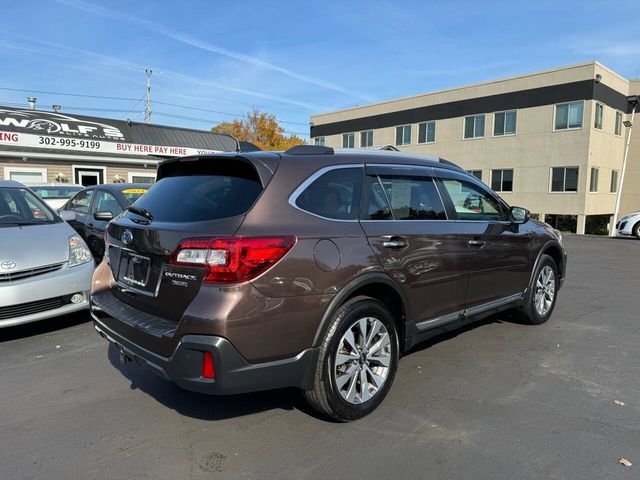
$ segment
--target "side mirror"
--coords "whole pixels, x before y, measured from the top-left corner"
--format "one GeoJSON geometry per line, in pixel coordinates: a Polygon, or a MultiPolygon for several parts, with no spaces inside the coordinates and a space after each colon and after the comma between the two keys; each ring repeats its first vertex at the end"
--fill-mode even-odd
{"type": "Polygon", "coordinates": [[[511,215],[511,219],[514,224],[523,224],[527,222],[530,218],[530,211],[526,209],[521,207],[513,206],[510,210],[511,215]]]}
{"type": "Polygon", "coordinates": [[[77,216],[75,212],[67,210],[61,210],[60,212],[59,210],[59,215],[63,220],[67,222],[76,220],[77,216]]]}
{"type": "Polygon", "coordinates": [[[95,212],[93,216],[95,220],[100,221],[110,221],[113,219],[113,215],[111,212],[107,211],[98,211],[100,212],[95,212]]]}

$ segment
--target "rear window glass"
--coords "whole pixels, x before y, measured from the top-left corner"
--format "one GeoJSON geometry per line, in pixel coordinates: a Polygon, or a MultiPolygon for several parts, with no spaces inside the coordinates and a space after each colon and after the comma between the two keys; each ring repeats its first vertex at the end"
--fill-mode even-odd
{"type": "Polygon", "coordinates": [[[47,199],[68,199],[70,198],[82,189],[82,187],[64,186],[32,186],[28,187],[37,194],[40,198],[47,199]]]}
{"type": "Polygon", "coordinates": [[[323,174],[309,185],[296,199],[296,205],[303,210],[326,218],[342,220],[352,220],[358,217],[362,187],[362,168],[342,168],[333,170],[323,174]]]}
{"type": "Polygon", "coordinates": [[[256,172],[246,168],[238,169],[238,172],[228,173],[231,169],[227,168],[225,174],[174,176],[164,178],[159,181],[135,202],[136,206],[148,210],[153,216],[155,221],[178,222],[192,222],[213,220],[241,215],[248,211],[263,190],[256,172]]]}

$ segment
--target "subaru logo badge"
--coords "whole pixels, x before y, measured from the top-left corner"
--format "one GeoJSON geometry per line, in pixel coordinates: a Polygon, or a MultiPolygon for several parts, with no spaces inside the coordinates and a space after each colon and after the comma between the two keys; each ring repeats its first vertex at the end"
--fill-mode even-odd
{"type": "Polygon", "coordinates": [[[121,238],[122,242],[126,245],[129,245],[133,240],[133,235],[131,231],[127,230],[126,230],[122,233],[121,238]]]}
{"type": "Polygon", "coordinates": [[[0,268],[4,269],[5,270],[10,270],[15,268],[16,266],[16,262],[12,261],[5,261],[1,263],[0,264],[0,268]]]}

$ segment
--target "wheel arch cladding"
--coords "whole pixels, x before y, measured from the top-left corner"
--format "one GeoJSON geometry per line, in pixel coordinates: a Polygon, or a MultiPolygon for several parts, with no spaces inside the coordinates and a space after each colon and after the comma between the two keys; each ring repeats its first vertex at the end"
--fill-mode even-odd
{"type": "Polygon", "coordinates": [[[563,277],[565,273],[563,269],[563,255],[560,247],[554,244],[551,244],[543,249],[542,254],[545,254],[551,257],[554,261],[558,270],[558,273],[561,278],[563,277]]]}
{"type": "Polygon", "coordinates": [[[397,328],[400,346],[402,345],[406,337],[406,324],[407,320],[406,309],[407,302],[402,293],[386,275],[382,274],[375,274],[362,278],[356,279],[349,284],[340,292],[335,297],[325,312],[314,339],[313,346],[317,346],[321,342],[332,317],[335,313],[344,303],[353,298],[359,296],[367,296],[379,301],[389,310],[395,323],[397,328]]]}

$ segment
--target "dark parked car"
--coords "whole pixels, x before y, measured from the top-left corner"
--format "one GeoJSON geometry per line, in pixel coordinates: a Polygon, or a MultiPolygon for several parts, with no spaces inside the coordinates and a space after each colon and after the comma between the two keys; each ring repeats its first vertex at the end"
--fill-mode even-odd
{"type": "Polygon", "coordinates": [[[79,192],[66,202],[58,212],[62,218],[68,222],[81,236],[87,244],[96,260],[100,261],[104,254],[104,230],[109,221],[121,213],[141,196],[148,191],[150,184],[106,184],[88,187],[79,192]]]}
{"type": "Polygon", "coordinates": [[[365,416],[379,405],[391,387],[401,354],[428,338],[500,310],[514,308],[531,324],[541,324],[550,317],[565,273],[566,257],[560,234],[550,226],[530,218],[527,209],[511,207],[474,177],[446,160],[396,152],[304,146],[283,153],[256,152],[188,157],[164,161],[158,168],[158,182],[133,207],[108,225],[108,254],[93,276],[92,313],[97,331],[120,351],[121,361],[132,360],[186,389],[216,395],[294,386],[301,388],[312,406],[334,419],[346,421],[365,416]]]}

